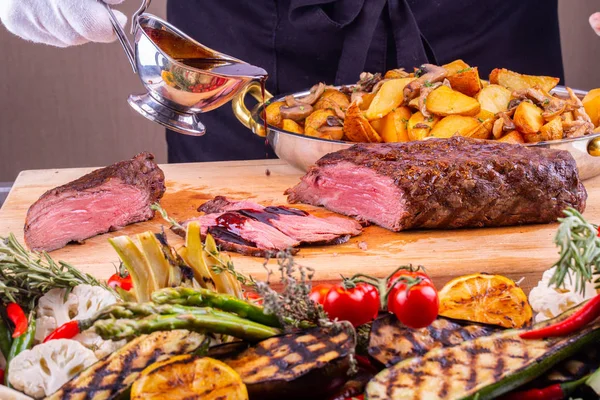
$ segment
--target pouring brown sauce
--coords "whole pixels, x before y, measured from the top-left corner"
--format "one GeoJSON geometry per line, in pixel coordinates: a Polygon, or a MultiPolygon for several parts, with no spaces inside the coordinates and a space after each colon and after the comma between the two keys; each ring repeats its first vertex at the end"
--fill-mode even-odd
{"type": "MultiPolygon", "coordinates": [[[[239,62],[219,57],[219,54],[197,45],[167,30],[148,27],[144,27],[143,30],[154,43],[166,54],[178,62],[192,68],[213,73],[219,75],[237,77],[247,77],[252,79],[256,79],[260,82],[262,98],[262,108],[261,117],[263,120],[264,131],[266,136],[268,127],[265,110],[266,106],[265,101],[265,87],[268,74],[264,69],[243,62],[239,62]]],[[[268,138],[265,139],[266,153],[266,158],[268,158],[268,149],[269,145],[268,138]]]]}

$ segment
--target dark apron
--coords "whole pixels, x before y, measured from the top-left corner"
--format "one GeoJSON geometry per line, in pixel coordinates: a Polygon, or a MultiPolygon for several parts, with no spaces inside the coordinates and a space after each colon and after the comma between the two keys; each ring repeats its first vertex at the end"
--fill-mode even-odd
{"type": "MultiPolygon", "coordinates": [[[[484,79],[494,67],[503,67],[523,73],[551,75],[563,78],[557,10],[557,0],[436,0],[257,0],[252,2],[228,0],[168,0],[167,17],[170,22],[205,45],[266,69],[269,74],[267,89],[274,94],[283,94],[307,89],[317,82],[348,84],[356,82],[361,71],[379,72],[398,67],[412,68],[426,62],[443,64],[459,58],[476,67],[484,79]]],[[[229,104],[200,116],[208,131],[203,137],[192,137],[167,131],[167,138],[169,162],[182,162],[257,159],[275,156],[262,139],[254,135],[237,121],[229,104]]]]}

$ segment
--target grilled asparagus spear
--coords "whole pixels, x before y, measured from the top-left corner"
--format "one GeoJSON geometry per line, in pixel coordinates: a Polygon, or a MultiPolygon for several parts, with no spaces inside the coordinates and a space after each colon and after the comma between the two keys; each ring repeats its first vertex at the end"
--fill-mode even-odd
{"type": "MultiPolygon", "coordinates": [[[[166,331],[176,329],[184,329],[201,333],[208,332],[228,335],[250,341],[257,341],[277,335],[281,333],[279,329],[260,324],[240,317],[234,314],[210,308],[189,307],[174,305],[163,305],[127,303],[113,306],[107,312],[102,314],[103,317],[113,317],[113,319],[99,319],[93,322],[94,329],[102,338],[115,340],[128,339],[145,334],[160,331],[166,331]],[[141,316],[141,319],[131,319],[141,316]],[[126,317],[121,319],[116,318],[126,317]]],[[[90,325],[91,321],[82,322],[81,326],[90,325]]]]}
{"type": "Polygon", "coordinates": [[[206,306],[216,308],[233,313],[250,320],[256,322],[272,327],[281,327],[278,318],[274,315],[265,313],[263,308],[237,298],[233,296],[219,293],[205,289],[194,289],[182,287],[176,288],[166,288],[158,291],[152,294],[152,301],[158,304],[175,304],[189,306],[202,307],[206,306]]]}

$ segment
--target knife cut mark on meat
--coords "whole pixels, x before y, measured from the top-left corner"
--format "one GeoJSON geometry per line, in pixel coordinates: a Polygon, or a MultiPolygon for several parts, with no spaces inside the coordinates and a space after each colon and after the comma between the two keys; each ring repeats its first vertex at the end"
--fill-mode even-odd
{"type": "Polygon", "coordinates": [[[298,252],[297,247],[303,245],[319,245],[340,244],[348,241],[350,237],[360,235],[362,228],[359,223],[351,219],[340,217],[332,217],[322,218],[316,217],[303,210],[282,206],[265,206],[249,201],[232,201],[222,196],[218,196],[199,207],[198,211],[206,214],[183,222],[184,226],[194,219],[200,223],[202,235],[211,234],[215,239],[222,249],[252,256],[264,256],[271,252],[279,251],[291,248],[293,252],[298,252]]]}

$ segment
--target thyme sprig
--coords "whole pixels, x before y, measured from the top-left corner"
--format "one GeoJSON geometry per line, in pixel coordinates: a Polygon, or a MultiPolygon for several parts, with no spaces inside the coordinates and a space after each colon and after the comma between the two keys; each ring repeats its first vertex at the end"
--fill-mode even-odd
{"type": "Polygon", "coordinates": [[[66,289],[66,296],[76,285],[85,284],[103,287],[112,291],[105,283],[99,281],[91,275],[84,273],[67,263],[62,261],[55,262],[46,252],[39,253],[26,250],[18,241],[12,233],[7,237],[0,237],[0,303],[15,302],[25,308],[31,308],[35,300],[51,289],[56,288],[66,289]]]}
{"type": "Polygon", "coordinates": [[[271,278],[274,273],[268,267],[269,257],[265,261],[264,266],[267,271],[267,277],[265,281],[255,281],[255,289],[263,299],[264,312],[276,315],[283,327],[289,330],[293,328],[315,326],[331,326],[332,324],[322,306],[309,299],[312,284],[311,282],[315,272],[312,268],[301,266],[296,263],[290,250],[278,252],[275,256],[278,267],[279,283],[283,285],[283,290],[278,292],[271,288],[270,283],[271,278]]]}
{"type": "MultiPolygon", "coordinates": [[[[556,234],[554,241],[560,249],[560,256],[558,260],[553,266],[556,270],[549,283],[558,287],[564,286],[567,275],[570,279],[569,271],[575,275],[576,292],[584,293],[586,283],[592,281],[594,275],[600,274],[600,237],[598,237],[598,226],[587,221],[576,209],[569,208],[564,211],[565,217],[559,219],[560,225],[556,234]]],[[[596,289],[600,289],[600,277],[595,281],[596,289]]]]}

